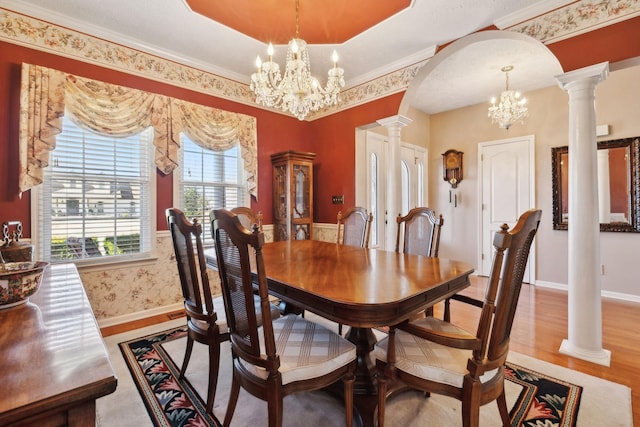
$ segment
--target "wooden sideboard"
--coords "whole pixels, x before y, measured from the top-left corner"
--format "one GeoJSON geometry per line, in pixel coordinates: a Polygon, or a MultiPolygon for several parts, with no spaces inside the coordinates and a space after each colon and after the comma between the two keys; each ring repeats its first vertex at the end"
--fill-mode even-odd
{"type": "Polygon", "coordinates": [[[0,426],[95,426],[95,400],[116,390],[117,380],[103,340],[77,270],[74,264],[50,265],[46,270],[40,290],[25,304],[0,311],[0,380],[2,385],[0,400],[0,426]]]}

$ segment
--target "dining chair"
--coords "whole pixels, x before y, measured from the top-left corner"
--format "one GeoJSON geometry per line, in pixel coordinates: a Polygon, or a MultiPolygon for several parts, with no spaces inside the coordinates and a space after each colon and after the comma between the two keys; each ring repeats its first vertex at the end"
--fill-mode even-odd
{"type": "Polygon", "coordinates": [[[182,211],[176,208],[168,208],[166,212],[168,227],[172,237],[175,258],[177,263],[187,321],[187,346],[179,377],[183,379],[192,353],[194,341],[207,345],[209,352],[209,372],[206,410],[211,414],[215,397],[219,367],[220,351],[220,343],[229,340],[229,336],[223,300],[221,296],[213,298],[209,282],[201,237],[202,231],[202,225],[195,219],[191,223],[182,211]]]}
{"type": "Polygon", "coordinates": [[[412,209],[403,217],[400,213],[396,220],[398,226],[395,251],[399,253],[401,236],[402,234],[402,252],[432,257],[438,257],[441,227],[445,224],[442,215],[436,216],[435,211],[427,207],[417,207],[412,209]]]}
{"type": "Polygon", "coordinates": [[[462,401],[462,420],[465,427],[478,426],[480,406],[496,400],[504,427],[511,426],[504,391],[504,365],[508,354],[510,335],[530,248],[540,222],[541,210],[531,209],[521,215],[515,226],[510,231],[505,223],[494,236],[493,243],[495,250],[492,266],[485,293],[476,334],[470,333],[451,323],[432,317],[427,317],[391,327],[388,336],[375,345],[374,352],[378,377],[378,426],[384,427],[385,405],[390,386],[402,384],[429,393],[443,394],[462,401]]]}
{"type": "MultiPolygon", "coordinates": [[[[370,229],[373,218],[373,214],[367,214],[366,208],[360,207],[354,207],[347,210],[344,216],[340,210],[337,215],[337,243],[352,246],[356,246],[364,248],[368,248],[369,244],[370,229]]],[[[338,333],[342,336],[343,324],[338,323],[338,333]]]]}
{"type": "Polygon", "coordinates": [[[240,206],[231,209],[230,211],[236,214],[239,218],[242,225],[246,228],[250,230],[253,224],[258,224],[259,230],[263,232],[263,215],[261,211],[256,212],[251,209],[252,208],[240,206]]]}
{"type": "Polygon", "coordinates": [[[337,334],[317,324],[292,314],[273,319],[268,309],[269,297],[262,248],[264,244],[264,235],[255,224],[251,232],[242,226],[237,215],[223,209],[214,211],[214,227],[215,245],[224,300],[230,330],[233,370],[229,401],[223,425],[228,426],[233,416],[241,387],[254,396],[267,402],[270,427],[281,426],[283,418],[283,398],[292,393],[322,389],[339,380],[344,382],[344,401],[347,427],[352,425],[354,372],[356,361],[356,349],[354,345],[337,334]],[[256,314],[253,292],[255,286],[258,290],[262,314],[256,314]],[[262,317],[262,326],[258,322],[258,316],[262,317]]]}
{"type": "MultiPolygon", "coordinates": [[[[191,223],[182,211],[176,208],[167,208],[166,213],[168,226],[172,239],[182,291],[187,323],[187,345],[180,373],[180,378],[184,378],[192,352],[194,341],[207,345],[209,350],[209,377],[206,408],[207,412],[211,413],[215,397],[219,369],[220,347],[222,342],[229,340],[229,336],[226,313],[222,296],[212,296],[201,237],[202,233],[202,226],[196,218],[191,223]]],[[[278,317],[280,312],[277,307],[271,305],[270,310],[273,317],[278,317]]]]}
{"type": "Polygon", "coordinates": [[[368,248],[369,244],[370,229],[373,218],[373,214],[367,214],[366,208],[360,207],[355,207],[348,209],[344,215],[340,210],[337,216],[337,243],[352,246],[356,246],[364,248],[368,248]]]}
{"type": "MultiPolygon", "coordinates": [[[[441,229],[444,223],[443,215],[437,216],[433,209],[426,207],[417,207],[412,209],[404,217],[400,214],[396,218],[397,226],[397,231],[395,251],[400,253],[400,243],[402,235],[402,252],[432,257],[438,256],[441,229]]],[[[430,307],[425,310],[426,315],[433,315],[433,307],[430,307]]],[[[449,300],[445,300],[445,311],[447,306],[449,300]]]]}

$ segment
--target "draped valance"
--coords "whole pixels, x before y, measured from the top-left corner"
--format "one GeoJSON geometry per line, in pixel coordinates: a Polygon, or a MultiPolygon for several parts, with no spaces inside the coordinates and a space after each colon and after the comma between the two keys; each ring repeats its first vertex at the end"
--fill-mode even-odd
{"type": "Polygon", "coordinates": [[[20,164],[19,179],[20,191],[25,191],[41,183],[43,179],[43,169],[49,165],[49,152],[55,149],[56,135],[62,132],[62,118],[66,112],[71,120],[80,127],[98,134],[125,137],[139,133],[150,126],[154,128],[155,163],[158,169],[166,174],[171,173],[178,165],[178,150],[180,146],[180,133],[184,133],[199,146],[216,151],[223,151],[237,144],[241,145],[241,151],[250,194],[257,198],[257,134],[255,117],[230,112],[196,104],[161,95],[84,78],[37,65],[23,64],[21,85],[19,143],[20,164]]]}

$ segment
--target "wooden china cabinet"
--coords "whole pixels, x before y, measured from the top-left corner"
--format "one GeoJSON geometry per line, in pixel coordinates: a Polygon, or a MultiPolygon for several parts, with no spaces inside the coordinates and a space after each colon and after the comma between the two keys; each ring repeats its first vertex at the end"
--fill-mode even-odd
{"type": "Polygon", "coordinates": [[[293,151],[287,151],[271,155],[273,171],[273,205],[274,241],[289,240],[301,240],[312,239],[313,211],[313,161],[315,157],[315,153],[293,151]]]}

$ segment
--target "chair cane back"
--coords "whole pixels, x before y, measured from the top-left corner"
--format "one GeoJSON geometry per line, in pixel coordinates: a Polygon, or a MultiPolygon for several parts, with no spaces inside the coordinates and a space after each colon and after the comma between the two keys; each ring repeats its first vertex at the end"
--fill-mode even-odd
{"type": "Polygon", "coordinates": [[[366,209],[359,207],[354,207],[347,210],[345,214],[340,211],[337,216],[337,243],[352,246],[356,246],[364,248],[369,248],[370,229],[373,218],[373,214],[367,214],[366,209]]]}

